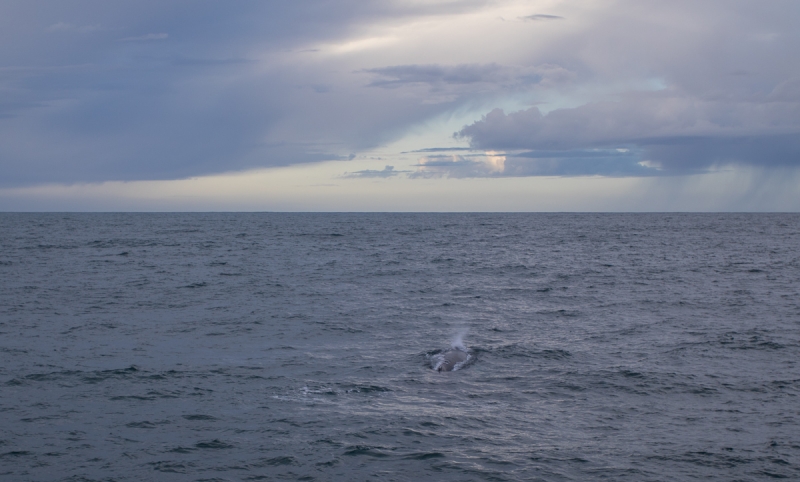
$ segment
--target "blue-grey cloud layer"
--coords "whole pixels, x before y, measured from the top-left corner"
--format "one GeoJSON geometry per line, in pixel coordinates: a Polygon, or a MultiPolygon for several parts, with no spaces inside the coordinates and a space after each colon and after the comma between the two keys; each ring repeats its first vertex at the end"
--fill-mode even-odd
{"type": "MultiPolygon", "coordinates": [[[[334,61],[306,62],[319,53],[307,47],[359,37],[368,26],[424,16],[447,25],[452,17],[498,4],[482,0],[412,3],[365,0],[309,0],[301,2],[108,1],[90,0],[38,2],[7,0],[0,5],[0,187],[35,183],[177,178],[242,169],[338,159],[400,137],[410,126],[465,106],[488,105],[483,117],[457,133],[477,149],[510,150],[503,172],[483,169],[467,156],[428,170],[460,176],[599,175],[645,175],[702,171],[716,164],[741,163],[759,166],[798,166],[800,122],[800,38],[796,24],[800,16],[800,2],[783,0],[761,3],[741,0],[679,1],[657,4],[621,0],[605,8],[574,2],[568,12],[531,11],[507,20],[486,17],[502,36],[505,22],[515,22],[531,29],[563,29],[546,46],[511,64],[476,51],[472,60],[449,61],[446,54],[437,60],[386,57],[382,65],[340,66],[334,61]],[[521,96],[566,99],[569,106],[552,109],[545,104],[519,111],[491,110],[504,97],[521,96]]],[[[388,177],[399,171],[366,171],[359,177],[388,177]]],[[[462,53],[445,35],[441,44],[462,53]]],[[[525,53],[531,45],[519,43],[518,49],[525,53]]]]}
{"type": "Polygon", "coordinates": [[[413,109],[398,100],[375,101],[365,84],[360,106],[352,92],[337,91],[332,74],[277,61],[273,65],[263,57],[314,55],[296,50],[310,44],[338,40],[376,19],[421,15],[445,15],[474,7],[480,1],[440,6],[406,6],[366,0],[283,2],[242,1],[233,3],[181,1],[133,1],[113,2],[84,0],[65,2],[8,1],[0,4],[0,134],[0,186],[34,183],[174,178],[256,167],[348,158],[352,151],[372,146],[396,134],[398,126],[425,118],[433,108],[413,109]]]}
{"type": "MultiPolygon", "coordinates": [[[[592,103],[575,108],[559,109],[543,115],[537,107],[509,114],[497,109],[490,112],[480,120],[462,129],[457,135],[468,138],[475,149],[557,151],[560,157],[585,157],[579,150],[597,148],[634,148],[640,151],[641,160],[661,167],[664,172],[691,172],[728,164],[742,164],[762,166],[800,166],[800,98],[777,101],[771,95],[743,100],[704,101],[686,96],[657,94],[639,94],[616,102],[592,103]]],[[[542,157],[555,158],[550,154],[542,157]]]]}

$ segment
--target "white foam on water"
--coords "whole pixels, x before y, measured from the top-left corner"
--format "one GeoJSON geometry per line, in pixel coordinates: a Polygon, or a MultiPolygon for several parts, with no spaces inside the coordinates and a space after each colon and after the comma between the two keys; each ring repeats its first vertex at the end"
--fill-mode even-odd
{"type": "Polygon", "coordinates": [[[431,367],[434,371],[438,371],[439,367],[443,364],[445,360],[444,355],[443,353],[438,353],[431,356],[431,367]]]}
{"type": "Polygon", "coordinates": [[[456,371],[459,370],[471,362],[473,357],[468,352],[467,356],[464,361],[456,363],[453,367],[452,371],[456,371]]]}

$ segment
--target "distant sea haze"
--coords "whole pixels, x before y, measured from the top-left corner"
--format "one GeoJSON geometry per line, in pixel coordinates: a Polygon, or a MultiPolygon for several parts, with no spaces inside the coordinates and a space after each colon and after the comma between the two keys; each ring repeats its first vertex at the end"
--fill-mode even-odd
{"type": "Polygon", "coordinates": [[[20,214],[0,213],[0,477],[3,481],[392,480],[587,481],[800,480],[800,214],[20,214]],[[434,371],[438,356],[462,348],[471,358],[453,371],[434,371]]]}

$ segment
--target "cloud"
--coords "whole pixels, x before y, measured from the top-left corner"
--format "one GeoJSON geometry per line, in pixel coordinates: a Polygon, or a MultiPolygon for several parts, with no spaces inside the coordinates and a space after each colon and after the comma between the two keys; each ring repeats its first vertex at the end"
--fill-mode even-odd
{"type": "Polygon", "coordinates": [[[144,41],[161,40],[165,40],[170,36],[166,33],[150,33],[145,35],[137,36],[127,37],[119,39],[119,41],[126,42],[144,41]]]}
{"type": "Polygon", "coordinates": [[[631,93],[616,101],[594,102],[571,108],[557,109],[543,115],[538,106],[508,114],[499,109],[492,110],[480,120],[464,127],[455,136],[468,139],[472,148],[502,150],[522,149],[568,153],[586,149],[633,148],[640,152],[641,160],[656,163],[666,172],[690,172],[728,164],[800,166],[800,103],[796,101],[774,101],[775,96],[791,98],[793,85],[784,83],[771,94],[739,101],[697,98],[680,91],[631,93]]]}
{"type": "Polygon", "coordinates": [[[647,177],[664,175],[660,165],[653,162],[641,161],[638,152],[622,149],[610,149],[598,150],[546,151],[526,152],[508,155],[502,177],[558,176],[563,177],[586,176],[627,177],[633,176],[640,177],[647,177]]]}
{"type": "Polygon", "coordinates": [[[433,147],[431,148],[425,148],[413,150],[412,151],[402,152],[402,154],[411,153],[427,153],[448,152],[469,151],[473,151],[474,149],[466,147],[433,147]]]}
{"type": "Polygon", "coordinates": [[[433,178],[446,177],[455,178],[496,177],[503,174],[506,157],[500,154],[489,153],[478,155],[433,155],[420,158],[416,166],[417,170],[408,176],[412,178],[433,178]]]}
{"type": "Polygon", "coordinates": [[[395,171],[394,166],[388,165],[382,170],[362,170],[344,174],[342,177],[349,178],[387,178],[397,176],[398,174],[407,172],[409,171],[395,171]]]}
{"type": "Polygon", "coordinates": [[[768,101],[779,102],[800,102],[800,78],[792,78],[778,84],[768,96],[768,101]]]}
{"type": "Polygon", "coordinates": [[[447,65],[436,64],[418,65],[400,65],[368,69],[363,71],[374,75],[378,78],[370,82],[368,86],[392,89],[417,85],[427,86],[431,91],[449,90],[462,93],[471,92],[527,89],[543,82],[549,85],[566,82],[573,78],[574,74],[561,66],[553,64],[547,64],[532,66],[506,66],[493,63],[489,64],[469,64],[447,65]]]}
{"type": "Polygon", "coordinates": [[[524,20],[540,21],[557,20],[561,20],[565,18],[563,17],[554,15],[540,14],[535,14],[526,16],[520,18],[524,20]]]}
{"type": "MultiPolygon", "coordinates": [[[[381,78],[368,84],[372,86],[391,88],[406,84],[418,83],[431,85],[442,84],[505,83],[512,79],[519,77],[512,69],[495,64],[471,64],[448,66],[434,64],[430,65],[404,65],[385,67],[365,70],[365,72],[375,74],[381,78]]],[[[539,76],[529,76],[529,80],[535,83],[539,81],[539,76]]]]}
{"type": "Polygon", "coordinates": [[[560,177],[593,176],[625,177],[630,176],[647,177],[664,175],[661,166],[654,162],[641,161],[640,153],[629,149],[579,149],[564,151],[538,151],[504,152],[489,151],[480,154],[460,155],[434,155],[421,158],[416,166],[417,170],[408,177],[415,178],[430,178],[445,177],[454,178],[560,176],[560,177]]]}
{"type": "Polygon", "coordinates": [[[321,46],[356,41],[369,29],[378,31],[425,19],[450,18],[485,7],[485,1],[410,4],[367,0],[289,2],[281,3],[244,0],[234,6],[210,3],[186,5],[180,1],[123,1],[110,5],[92,0],[80,0],[69,5],[53,2],[45,9],[25,1],[12,0],[0,3],[0,28],[11,41],[0,44],[0,96],[14,101],[0,103],[0,185],[11,186],[42,182],[90,182],[110,180],[170,179],[257,168],[335,160],[402,136],[407,127],[443,112],[448,106],[411,102],[383,89],[364,88],[362,70],[374,65],[359,57],[371,52],[355,52],[339,57],[326,56],[321,46]],[[93,35],[54,35],[54,32],[91,31],[93,35]],[[42,25],[37,31],[23,26],[42,25]],[[83,25],[104,26],[96,30],[83,25]]]}
{"type": "Polygon", "coordinates": [[[99,31],[104,30],[100,25],[75,25],[70,23],[62,22],[58,22],[48,27],[47,30],[51,32],[64,32],[87,33],[95,32],[99,31]]]}
{"type": "MultiPolygon", "coordinates": [[[[744,1],[602,2],[557,2],[549,12],[532,14],[529,5],[514,1],[389,2],[374,0],[275,2],[244,0],[230,4],[168,0],[44,2],[9,0],[0,3],[0,30],[8,41],[0,43],[0,133],[0,185],[181,178],[241,170],[348,159],[350,154],[392,146],[405,153],[429,145],[449,145],[454,129],[474,150],[503,152],[495,156],[454,150],[461,157],[437,158],[434,151],[417,165],[413,176],[514,176],[581,172],[604,175],[664,175],[705,170],[716,164],[741,163],[757,166],[796,166],[800,64],[794,61],[800,44],[796,25],[800,4],[794,0],[774,0],[767,5],[744,1]],[[617,148],[629,149],[630,156],[614,155],[617,148]],[[524,18],[528,21],[504,22],[500,18],[524,18]]],[[[380,153],[387,163],[407,162],[401,153],[380,153]]]]}

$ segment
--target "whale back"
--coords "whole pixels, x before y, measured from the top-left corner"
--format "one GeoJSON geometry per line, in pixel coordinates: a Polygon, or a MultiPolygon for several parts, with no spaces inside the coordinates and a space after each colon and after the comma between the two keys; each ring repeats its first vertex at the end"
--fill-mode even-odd
{"type": "Polygon", "coordinates": [[[444,353],[441,360],[435,368],[438,372],[447,371],[451,371],[455,369],[457,365],[466,362],[469,356],[467,352],[457,349],[453,349],[444,353]]]}

